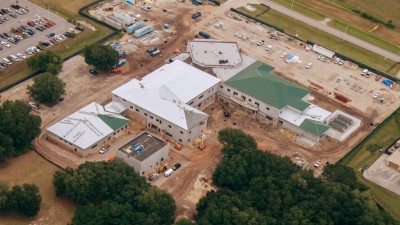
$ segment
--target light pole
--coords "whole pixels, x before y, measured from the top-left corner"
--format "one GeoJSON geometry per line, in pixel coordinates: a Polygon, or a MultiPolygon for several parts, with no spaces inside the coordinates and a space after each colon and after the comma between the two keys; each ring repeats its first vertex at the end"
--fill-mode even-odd
{"type": "Polygon", "coordinates": [[[347,34],[347,30],[349,26],[347,26],[345,30],[344,37],[343,36],[343,41],[344,41],[347,34]]]}
{"type": "Polygon", "coordinates": [[[293,8],[294,0],[292,0],[291,7],[290,9],[293,10],[293,8]]]}

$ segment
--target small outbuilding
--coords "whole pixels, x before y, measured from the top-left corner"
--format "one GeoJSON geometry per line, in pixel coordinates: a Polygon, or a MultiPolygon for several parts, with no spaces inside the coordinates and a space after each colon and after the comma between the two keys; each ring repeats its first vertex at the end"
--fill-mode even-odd
{"type": "Polygon", "coordinates": [[[154,135],[147,132],[143,132],[134,138],[117,151],[116,157],[122,160],[129,165],[134,168],[135,171],[141,175],[143,175],[150,170],[156,166],[166,161],[169,153],[169,144],[165,142],[160,138],[154,135]]]}
{"type": "Polygon", "coordinates": [[[400,149],[397,150],[390,155],[386,160],[387,166],[396,170],[400,171],[400,149]]]}

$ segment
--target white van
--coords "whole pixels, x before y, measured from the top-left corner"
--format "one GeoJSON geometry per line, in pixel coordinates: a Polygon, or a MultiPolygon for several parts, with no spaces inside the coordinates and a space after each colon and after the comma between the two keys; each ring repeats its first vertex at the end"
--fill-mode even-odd
{"type": "Polygon", "coordinates": [[[168,177],[175,171],[171,168],[169,169],[164,172],[164,176],[167,177],[168,177]]]}

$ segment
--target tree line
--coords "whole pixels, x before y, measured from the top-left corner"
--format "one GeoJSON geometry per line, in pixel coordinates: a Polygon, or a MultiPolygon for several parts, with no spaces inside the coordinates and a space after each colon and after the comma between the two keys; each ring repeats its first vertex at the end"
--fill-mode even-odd
{"type": "Polygon", "coordinates": [[[160,225],[171,225],[174,221],[174,212],[176,208],[175,203],[170,194],[146,183],[145,179],[137,174],[131,167],[120,161],[117,160],[112,162],[88,162],[79,166],[76,170],[68,169],[65,171],[57,171],[53,177],[53,183],[56,190],[56,195],[68,197],[78,204],[71,223],[73,225],[160,225]]]}
{"type": "Polygon", "coordinates": [[[328,165],[321,178],[315,178],[311,172],[304,171],[291,162],[289,158],[276,156],[270,153],[258,151],[254,138],[238,130],[227,129],[219,132],[219,139],[223,146],[224,156],[221,163],[217,167],[212,179],[219,189],[208,193],[205,197],[201,199],[197,206],[198,217],[197,224],[202,225],[254,225],[258,224],[273,225],[310,225],[314,224],[325,225],[390,225],[398,224],[390,215],[375,203],[368,188],[357,181],[354,171],[342,165],[328,165]]]}

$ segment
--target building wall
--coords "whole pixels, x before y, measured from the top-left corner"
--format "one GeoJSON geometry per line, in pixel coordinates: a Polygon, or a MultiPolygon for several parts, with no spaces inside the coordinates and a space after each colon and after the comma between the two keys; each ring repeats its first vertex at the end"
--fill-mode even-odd
{"type": "Polygon", "coordinates": [[[168,157],[169,153],[169,144],[167,144],[167,145],[160,149],[156,152],[144,160],[142,162],[133,157],[130,157],[125,153],[121,151],[117,150],[117,152],[116,157],[122,160],[129,165],[134,168],[135,171],[141,175],[144,175],[149,172],[149,170],[158,165],[163,163],[163,161],[166,161],[168,157]]]}
{"type": "MultiPolygon", "coordinates": [[[[113,95],[112,99],[121,103],[131,112],[125,114],[130,118],[137,120],[154,132],[159,132],[163,133],[163,138],[172,139],[178,143],[185,145],[191,141],[195,138],[200,136],[204,131],[206,127],[207,123],[207,119],[202,121],[189,130],[186,130],[158,116],[153,114],[148,111],[121,98],[117,96],[113,95]]],[[[209,95],[212,96],[212,94],[209,95]]]]}
{"type": "Polygon", "coordinates": [[[244,93],[239,91],[224,83],[220,85],[218,92],[219,92],[220,96],[224,97],[235,98],[240,100],[245,99],[246,102],[254,107],[258,108],[258,112],[257,113],[262,116],[265,117],[269,118],[273,120],[277,120],[278,119],[280,114],[280,110],[272,106],[268,105],[263,102],[244,93]]]}
{"type": "Polygon", "coordinates": [[[400,165],[398,165],[390,161],[388,161],[387,164],[387,166],[396,170],[400,171],[400,165]]]}
{"type": "Polygon", "coordinates": [[[211,102],[215,100],[217,91],[218,91],[219,85],[218,83],[207,90],[200,94],[195,97],[186,103],[187,104],[197,109],[203,109],[207,104],[207,103],[211,102]]]}
{"type": "Polygon", "coordinates": [[[165,161],[167,160],[169,153],[169,144],[168,144],[141,162],[137,161],[140,163],[140,169],[139,173],[140,175],[144,175],[146,173],[155,166],[161,164],[165,161]]]}
{"type": "Polygon", "coordinates": [[[282,123],[282,127],[286,129],[290,130],[311,140],[317,142],[319,141],[319,137],[306,131],[305,131],[299,127],[289,122],[280,119],[280,120],[282,123]]]}

